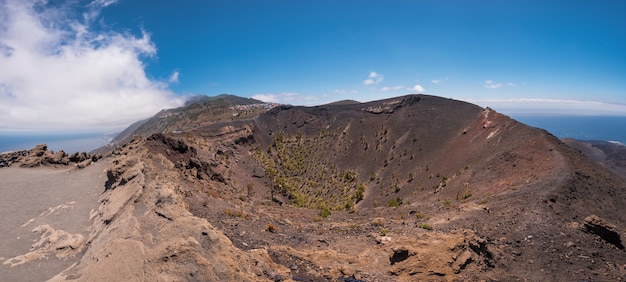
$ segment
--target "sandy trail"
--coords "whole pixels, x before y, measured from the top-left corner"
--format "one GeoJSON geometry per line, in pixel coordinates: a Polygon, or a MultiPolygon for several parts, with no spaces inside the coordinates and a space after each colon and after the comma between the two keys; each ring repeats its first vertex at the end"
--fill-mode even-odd
{"type": "Polygon", "coordinates": [[[88,238],[89,229],[89,212],[98,208],[98,196],[103,192],[106,179],[105,169],[108,165],[108,159],[103,159],[82,170],[72,170],[68,168],[0,168],[0,234],[4,237],[0,241],[0,281],[43,281],[52,277],[79,260],[84,252],[83,243],[75,238],[88,238]],[[58,251],[44,251],[47,244],[49,248],[56,249],[54,245],[50,246],[55,240],[59,243],[81,244],[82,252],[77,252],[71,248],[66,248],[68,259],[57,259],[58,251]],[[33,251],[37,251],[36,255],[44,258],[31,260],[33,256],[33,251]],[[42,243],[36,248],[30,248],[37,242],[42,243]],[[43,232],[32,232],[37,228],[43,232]],[[46,235],[45,241],[39,241],[46,235]],[[21,256],[30,253],[27,257],[21,256]]]}

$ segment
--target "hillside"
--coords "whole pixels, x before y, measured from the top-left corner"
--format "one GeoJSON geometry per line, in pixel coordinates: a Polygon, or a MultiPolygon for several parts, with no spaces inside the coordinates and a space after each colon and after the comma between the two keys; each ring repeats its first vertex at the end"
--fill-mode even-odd
{"type": "Polygon", "coordinates": [[[97,211],[93,214],[88,246],[79,263],[56,276],[55,281],[79,279],[84,281],[126,279],[138,280],[239,281],[550,281],[622,281],[626,275],[626,253],[624,245],[626,226],[626,184],[625,180],[543,130],[527,126],[490,109],[455,100],[426,95],[412,95],[368,103],[344,102],[313,107],[277,106],[254,117],[230,121],[207,119],[200,125],[189,119],[197,106],[177,110],[169,129],[146,137],[136,137],[101,161],[111,161],[97,211]]]}
{"type": "Polygon", "coordinates": [[[626,177],[626,146],[618,143],[606,141],[588,140],[586,141],[567,138],[562,141],[570,146],[580,151],[591,159],[617,174],[626,177]]]}
{"type": "Polygon", "coordinates": [[[215,96],[196,95],[188,99],[184,106],[179,108],[162,110],[153,117],[148,119],[135,122],[114,138],[113,145],[122,145],[131,140],[134,135],[139,135],[145,138],[155,133],[176,132],[186,131],[195,128],[214,123],[230,121],[242,119],[249,119],[265,111],[273,105],[253,99],[245,98],[227,94],[215,96]]]}

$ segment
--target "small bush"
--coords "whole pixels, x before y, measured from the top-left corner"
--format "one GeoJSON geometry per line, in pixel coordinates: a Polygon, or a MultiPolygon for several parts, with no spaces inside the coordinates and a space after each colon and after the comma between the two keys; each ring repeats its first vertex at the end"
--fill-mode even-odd
{"type": "Polygon", "coordinates": [[[224,212],[224,214],[232,217],[243,218],[245,217],[245,214],[243,212],[235,210],[229,209],[225,209],[224,212]]]}
{"type": "Polygon", "coordinates": [[[325,207],[320,210],[319,216],[323,218],[326,218],[331,215],[331,211],[327,208],[325,207]]]}
{"type": "Polygon", "coordinates": [[[468,192],[464,194],[461,196],[461,200],[463,200],[471,197],[472,196],[472,192],[470,191],[468,191],[468,192]]]}
{"type": "Polygon", "coordinates": [[[363,184],[358,184],[357,187],[355,194],[355,203],[358,203],[363,200],[364,197],[365,187],[363,184]]]}
{"type": "Polygon", "coordinates": [[[427,215],[421,212],[417,212],[416,214],[416,218],[418,219],[422,219],[427,218],[427,215]]]}
{"type": "Polygon", "coordinates": [[[375,218],[371,223],[372,227],[373,226],[381,227],[384,226],[384,219],[382,218],[375,218]]]}
{"type": "Polygon", "coordinates": [[[423,224],[419,224],[418,228],[419,227],[423,229],[429,230],[433,230],[433,227],[430,225],[426,223],[421,223],[423,224]]]}
{"type": "Polygon", "coordinates": [[[395,198],[389,201],[388,204],[389,207],[397,207],[401,205],[402,203],[402,198],[398,197],[396,198],[395,198]]]}

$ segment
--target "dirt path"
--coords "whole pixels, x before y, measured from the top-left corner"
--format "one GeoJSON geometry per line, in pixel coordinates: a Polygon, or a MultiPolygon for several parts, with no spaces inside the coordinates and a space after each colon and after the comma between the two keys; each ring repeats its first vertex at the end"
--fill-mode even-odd
{"type": "Polygon", "coordinates": [[[84,252],[84,244],[89,232],[89,213],[98,207],[97,198],[103,192],[106,179],[105,169],[108,165],[108,159],[103,159],[82,170],[47,168],[0,168],[0,233],[4,237],[0,241],[0,276],[2,281],[43,281],[52,277],[76,262],[84,252]]]}

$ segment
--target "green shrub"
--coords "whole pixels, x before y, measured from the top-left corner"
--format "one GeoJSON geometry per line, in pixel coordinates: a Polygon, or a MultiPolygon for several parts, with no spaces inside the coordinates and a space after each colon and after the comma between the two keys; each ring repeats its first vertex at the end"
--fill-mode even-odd
{"type": "Polygon", "coordinates": [[[395,198],[389,201],[388,204],[389,207],[397,207],[401,205],[402,203],[402,199],[400,197],[396,197],[398,198],[395,198]]]}
{"type": "Polygon", "coordinates": [[[461,200],[463,200],[471,197],[472,196],[472,192],[470,191],[468,191],[468,192],[464,194],[461,196],[461,200]]]}
{"type": "Polygon", "coordinates": [[[416,214],[416,218],[418,219],[422,219],[427,218],[427,215],[421,212],[417,212],[416,214]]]}
{"type": "Polygon", "coordinates": [[[363,184],[359,184],[357,187],[355,194],[355,202],[358,203],[363,200],[364,197],[365,187],[363,184]]]}
{"type": "Polygon", "coordinates": [[[321,209],[319,215],[320,216],[323,218],[326,218],[331,215],[331,211],[327,208],[325,207],[321,209]]]}
{"type": "Polygon", "coordinates": [[[433,227],[430,225],[426,223],[422,223],[417,226],[423,229],[429,230],[433,230],[433,227]]]}

